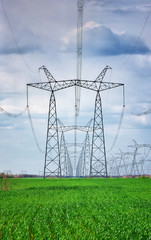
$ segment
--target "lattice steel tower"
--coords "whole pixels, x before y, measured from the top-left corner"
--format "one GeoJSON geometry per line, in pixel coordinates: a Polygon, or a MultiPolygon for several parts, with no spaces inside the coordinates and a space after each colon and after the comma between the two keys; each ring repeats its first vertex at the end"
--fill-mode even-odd
{"type": "Polygon", "coordinates": [[[59,131],[55,93],[57,91],[72,87],[76,88],[75,89],[75,124],[74,128],[75,132],[74,143],[74,169],[79,177],[82,173],[82,175],[88,175],[91,177],[106,177],[107,173],[106,152],[105,147],[104,128],[103,123],[102,104],[101,99],[100,92],[121,86],[125,85],[120,83],[102,82],[108,69],[112,69],[107,65],[94,81],[90,80],[81,80],[82,64],[82,41],[83,19],[83,10],[84,0],[77,0],[77,75],[76,79],[57,81],[50,73],[45,66],[40,67],[44,72],[49,82],[43,82],[27,84],[27,90],[29,86],[37,88],[44,90],[50,91],[50,97],[48,119],[47,134],[46,143],[45,158],[44,173],[44,177],[48,177],[52,176],[59,177],[66,175],[71,176],[73,173],[73,169],[68,152],[66,147],[63,129],[63,127],[61,137],[59,140],[59,131]],[[92,139],[91,150],[89,145],[90,140],[88,131],[85,140],[85,144],[82,150],[79,160],[78,164],[76,164],[77,152],[76,148],[77,146],[77,118],[79,114],[80,104],[81,88],[84,88],[96,92],[93,124],[92,131],[92,139]],[[82,171],[81,171],[79,166],[82,166],[82,171]],[[89,157],[89,164],[88,161],[88,155],[89,157]]]}
{"type": "MultiPolygon", "coordinates": [[[[77,81],[77,79],[65,80],[58,81],[54,79],[54,78],[44,65],[39,69],[43,69],[48,80],[48,82],[43,82],[27,84],[29,86],[37,88],[51,92],[49,106],[48,120],[47,135],[45,156],[44,177],[54,176],[57,177],[61,177],[61,172],[62,172],[61,168],[60,155],[60,148],[58,132],[58,123],[56,105],[55,92],[61,90],[72,87],[76,87],[83,88],[96,92],[95,107],[94,112],[92,140],[90,159],[90,177],[106,177],[107,175],[106,153],[105,149],[105,145],[104,130],[103,121],[102,106],[100,92],[103,91],[122,86],[125,85],[121,83],[103,82],[103,80],[107,70],[112,68],[106,66],[96,79],[95,81],[89,80],[85,80],[77,81]]],[[[76,129],[78,128],[75,124],[74,128],[76,129]]]]}

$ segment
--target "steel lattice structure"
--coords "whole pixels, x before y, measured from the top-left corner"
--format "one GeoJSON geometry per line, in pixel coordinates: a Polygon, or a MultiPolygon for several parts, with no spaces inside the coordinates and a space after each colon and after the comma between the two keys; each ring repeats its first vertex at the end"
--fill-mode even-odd
{"type": "Polygon", "coordinates": [[[70,157],[68,151],[67,145],[65,139],[64,133],[63,130],[61,134],[60,145],[60,158],[61,172],[61,176],[64,177],[72,177],[73,175],[73,170],[72,165],[70,159],[70,157]]]}
{"type": "Polygon", "coordinates": [[[44,177],[54,176],[59,177],[61,176],[61,170],[60,153],[59,144],[58,125],[56,107],[56,102],[53,90],[51,93],[49,105],[48,121],[47,134],[46,145],[45,158],[44,173],[44,177]]]}
{"type": "Polygon", "coordinates": [[[60,125],[60,126],[58,125],[58,132],[60,128],[61,132],[60,143],[60,158],[61,172],[61,176],[64,177],[72,177],[73,175],[73,170],[69,154],[66,140],[65,139],[64,130],[64,126],[60,120],[58,118],[58,122],[60,125]]]}
{"type": "Polygon", "coordinates": [[[143,156],[142,158],[139,162],[136,158],[137,155],[141,153],[138,153],[138,150],[142,148],[148,148],[149,151],[151,150],[151,144],[139,144],[134,140],[133,139],[134,145],[128,145],[128,147],[131,147],[135,149],[134,151],[134,155],[131,168],[131,174],[138,175],[144,173],[144,168],[143,170],[144,165],[144,161],[151,161],[150,159],[147,159],[149,152],[147,154],[145,157],[145,160],[143,156]]]}
{"type": "Polygon", "coordinates": [[[92,118],[85,127],[86,131],[86,135],[85,138],[81,152],[77,166],[76,171],[76,176],[81,177],[86,177],[90,175],[90,143],[89,130],[92,120],[92,118]]]}
{"type": "MultiPolygon", "coordinates": [[[[27,88],[32,87],[51,92],[50,100],[49,104],[48,123],[47,132],[46,149],[45,156],[44,177],[54,176],[57,177],[61,177],[63,170],[61,169],[62,165],[60,158],[60,152],[64,151],[66,147],[63,147],[64,143],[63,134],[61,140],[61,148],[60,146],[58,133],[59,131],[56,106],[55,92],[65,89],[78,86],[78,87],[87,89],[96,92],[95,106],[93,124],[93,128],[89,128],[91,127],[87,125],[87,129],[82,127],[75,126],[67,127],[66,126],[66,130],[76,129],[80,128],[87,132],[91,130],[92,132],[92,143],[90,157],[90,174],[89,172],[90,177],[107,177],[107,169],[106,156],[105,145],[104,130],[103,121],[102,106],[100,92],[103,91],[118,87],[124,87],[124,84],[121,83],[103,82],[103,80],[108,69],[112,69],[108,66],[106,66],[96,79],[95,81],[89,80],[84,80],[78,81],[78,79],[64,80],[57,81],[50,73],[45,66],[40,67],[44,72],[49,82],[45,82],[33,83],[27,84],[27,88]]],[[[71,169],[69,176],[73,170],[70,162],[70,171],[71,169]]],[[[65,129],[65,127],[61,126],[62,133],[65,129]]],[[[68,164],[70,161],[68,157],[68,164]]],[[[66,156],[65,152],[63,156],[66,156]]]]}
{"type": "Polygon", "coordinates": [[[104,130],[103,121],[102,106],[101,99],[99,91],[98,91],[96,96],[95,103],[94,119],[93,128],[92,147],[91,157],[90,162],[90,176],[97,177],[103,177],[107,176],[107,169],[106,156],[105,145],[104,130]]]}
{"type": "Polygon", "coordinates": [[[108,66],[107,65],[96,79],[95,81],[89,80],[81,80],[80,84],[78,80],[78,79],[56,81],[51,74],[44,65],[39,69],[43,69],[45,73],[48,80],[48,82],[43,82],[27,84],[27,86],[29,86],[41,89],[41,90],[52,91],[54,92],[68,88],[78,86],[82,88],[83,88],[97,92],[103,91],[118,87],[123,86],[125,85],[121,83],[119,83],[103,82],[104,77],[106,73],[107,69],[112,69],[108,66]]]}
{"type": "Polygon", "coordinates": [[[108,160],[108,172],[109,176],[118,177],[127,176],[131,177],[136,176],[141,176],[145,174],[146,175],[150,174],[150,170],[151,170],[150,166],[151,158],[151,144],[138,144],[134,139],[133,141],[133,145],[129,145],[127,146],[134,149],[134,151],[132,152],[124,152],[119,149],[119,153],[117,153],[115,154],[119,156],[112,156],[110,160],[108,160]]]}

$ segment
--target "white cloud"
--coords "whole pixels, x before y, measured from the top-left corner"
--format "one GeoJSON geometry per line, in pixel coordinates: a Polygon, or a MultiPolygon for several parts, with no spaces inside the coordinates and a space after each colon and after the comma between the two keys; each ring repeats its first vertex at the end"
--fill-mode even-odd
{"type": "Polygon", "coordinates": [[[101,26],[102,25],[98,23],[93,21],[91,21],[87,22],[85,25],[84,23],[83,30],[86,31],[88,31],[86,30],[97,28],[101,26]]]}
{"type": "MultiPolygon", "coordinates": [[[[68,43],[71,42],[75,41],[77,34],[77,28],[75,28],[73,29],[64,36],[61,38],[61,41],[66,45],[70,44],[68,43]]],[[[88,31],[92,29],[100,27],[100,24],[96,22],[92,21],[90,21],[88,22],[83,25],[83,31],[88,31]]]]}

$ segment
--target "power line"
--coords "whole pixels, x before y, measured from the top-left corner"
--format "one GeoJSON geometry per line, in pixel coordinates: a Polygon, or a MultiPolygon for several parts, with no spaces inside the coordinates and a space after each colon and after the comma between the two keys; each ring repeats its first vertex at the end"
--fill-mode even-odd
{"type": "Polygon", "coordinates": [[[25,113],[27,109],[27,107],[25,107],[25,109],[21,112],[17,114],[13,114],[5,110],[4,108],[0,107],[0,112],[10,117],[16,118],[19,117],[25,113]]]}
{"type": "Polygon", "coordinates": [[[35,143],[37,147],[41,153],[44,153],[41,149],[37,140],[36,134],[34,128],[31,116],[28,104],[27,107],[27,111],[30,124],[33,136],[35,143]]]}
{"type": "Polygon", "coordinates": [[[135,43],[135,44],[130,53],[126,59],[123,63],[119,68],[120,69],[126,65],[129,60],[131,56],[134,52],[135,51],[139,41],[142,35],[148,21],[151,14],[151,7],[150,9],[144,23],[139,35],[135,43]]]}
{"type": "Polygon", "coordinates": [[[113,149],[115,145],[120,131],[123,119],[125,110],[125,88],[123,84],[123,107],[121,113],[120,121],[118,127],[117,132],[115,136],[114,140],[110,149],[110,150],[107,151],[109,152],[113,149]]]}
{"type": "Polygon", "coordinates": [[[41,153],[44,153],[41,149],[37,140],[36,134],[34,128],[30,112],[29,107],[30,106],[26,106],[24,110],[21,112],[17,114],[13,114],[9,112],[7,112],[4,108],[0,107],[0,112],[6,115],[6,116],[16,118],[22,116],[27,110],[29,120],[31,127],[34,139],[37,147],[41,153]]]}
{"type": "Polygon", "coordinates": [[[117,140],[119,133],[122,123],[124,115],[125,110],[130,113],[130,114],[138,117],[141,116],[147,115],[151,113],[151,109],[149,109],[145,111],[140,113],[136,113],[128,111],[126,107],[124,105],[121,113],[120,121],[118,127],[117,132],[114,139],[111,149],[107,151],[109,152],[113,149],[117,140]]]}
{"type": "Polygon", "coordinates": [[[141,113],[136,113],[128,111],[126,107],[124,105],[121,113],[120,121],[118,126],[117,133],[116,133],[111,149],[107,152],[110,152],[114,147],[118,137],[119,133],[122,123],[124,115],[125,110],[130,113],[130,114],[138,117],[141,116],[147,115],[151,113],[151,109],[148,109],[148,110],[141,113]]]}
{"type": "Polygon", "coordinates": [[[122,123],[124,115],[125,110],[125,106],[123,106],[121,114],[120,121],[118,127],[117,132],[115,136],[114,140],[110,149],[110,150],[107,151],[110,152],[114,147],[118,138],[122,123]]]}
{"type": "Polygon", "coordinates": [[[151,109],[149,109],[145,111],[140,113],[135,113],[127,110],[127,112],[128,112],[133,115],[135,116],[139,116],[137,117],[147,115],[151,113],[151,109]]]}
{"type": "Polygon", "coordinates": [[[24,63],[29,70],[31,72],[35,74],[35,73],[27,63],[25,59],[26,58],[24,58],[19,46],[13,31],[8,17],[6,10],[4,6],[3,0],[1,0],[1,3],[4,14],[9,28],[11,34],[15,43],[17,49],[24,63]]]}

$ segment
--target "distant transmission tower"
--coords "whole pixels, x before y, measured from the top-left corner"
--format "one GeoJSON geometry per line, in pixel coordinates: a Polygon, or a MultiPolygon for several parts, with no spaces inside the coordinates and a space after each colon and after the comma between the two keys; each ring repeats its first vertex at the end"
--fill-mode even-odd
{"type": "MultiPolygon", "coordinates": [[[[135,149],[134,151],[134,155],[131,168],[131,176],[132,174],[137,175],[144,174],[144,162],[149,160],[147,158],[149,153],[151,149],[151,144],[138,144],[134,139],[133,141],[134,145],[128,145],[128,147],[131,147],[135,149]],[[142,148],[147,148],[148,150],[148,152],[144,160],[144,156],[141,160],[138,161],[136,157],[138,155],[140,155],[140,153],[138,153],[138,150],[142,148]],[[140,168],[141,165],[141,170],[140,168]]],[[[151,161],[150,158],[149,161],[151,161]]]]}

